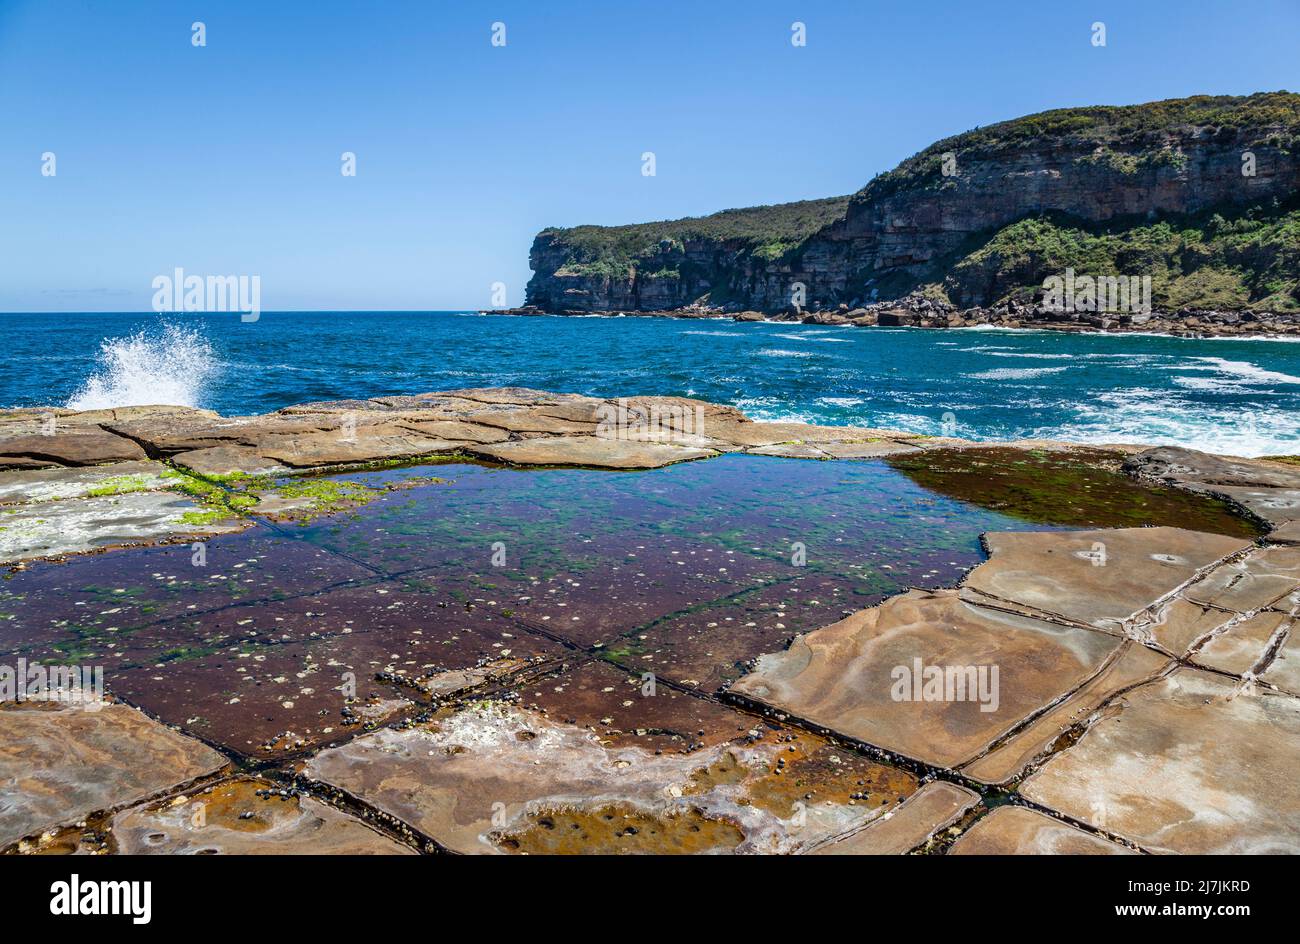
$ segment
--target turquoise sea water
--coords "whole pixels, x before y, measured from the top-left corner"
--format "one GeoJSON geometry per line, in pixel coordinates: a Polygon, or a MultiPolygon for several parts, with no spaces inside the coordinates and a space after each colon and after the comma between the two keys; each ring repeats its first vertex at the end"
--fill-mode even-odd
{"type": "Polygon", "coordinates": [[[984,439],[1042,436],[1089,442],[1119,441],[1169,443],[1244,455],[1300,452],[1300,344],[1274,340],[1191,340],[1139,335],[1067,335],[1045,331],[868,329],[653,318],[512,317],[459,312],[265,312],[257,322],[243,324],[237,315],[73,314],[0,314],[0,406],[69,405],[84,408],[156,402],[187,403],[231,414],[267,411],[299,401],[409,393],[468,386],[517,385],[608,396],[644,393],[689,395],[737,405],[756,418],[871,425],[984,439]]]}

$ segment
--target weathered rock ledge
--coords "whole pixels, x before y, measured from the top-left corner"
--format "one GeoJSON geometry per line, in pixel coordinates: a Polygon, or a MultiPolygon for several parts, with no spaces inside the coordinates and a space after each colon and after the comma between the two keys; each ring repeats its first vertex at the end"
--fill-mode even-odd
{"type": "Polygon", "coordinates": [[[1061,331],[1069,333],[1108,332],[1132,332],[1192,338],[1236,337],[1276,337],[1300,335],[1300,314],[1289,312],[1262,312],[1198,309],[1136,313],[1057,312],[1040,305],[1009,304],[992,307],[959,308],[949,303],[915,295],[896,300],[851,308],[844,304],[832,309],[794,310],[767,312],[720,307],[695,306],[662,310],[621,310],[599,311],[577,310],[545,311],[535,306],[486,310],[481,314],[629,317],[660,317],[682,319],[722,319],[743,322],[771,322],[860,327],[968,328],[980,326],[1061,331]]]}
{"type": "MultiPolygon", "coordinates": [[[[515,388],[487,388],[293,405],[265,415],[225,417],[206,410],[166,405],[77,412],[58,408],[0,410],[0,563],[231,532],[247,526],[254,515],[277,517],[349,503],[346,491],[323,497],[275,486],[288,476],[454,456],[519,466],[577,466],[624,470],[647,469],[734,452],[796,458],[874,458],[990,444],[873,428],[753,421],[733,407],[680,397],[637,396],[612,400],[515,388]]],[[[1105,447],[1118,462],[1135,452],[1131,473],[1221,497],[1289,536],[1300,513],[1300,471],[1284,463],[1205,456],[1166,449],[1117,444],[1105,447]]],[[[1031,440],[1002,444],[1012,448],[1077,449],[1071,443],[1031,440]]]]}
{"type": "MultiPolygon", "coordinates": [[[[1229,499],[1272,529],[1259,540],[1166,527],[986,534],[989,557],[955,589],[909,591],[795,638],[786,649],[765,654],[721,695],[665,685],[661,696],[642,700],[640,674],[591,641],[567,640],[562,658],[446,673],[417,698],[425,710],[248,776],[206,745],[119,702],[94,707],[0,704],[0,845],[19,851],[316,853],[673,851],[875,854],[914,852],[1124,854],[1136,852],[1243,853],[1300,851],[1300,642],[1300,466],[1118,444],[1103,450],[1133,478],[1229,499]],[[930,697],[923,685],[897,686],[899,666],[997,668],[1001,684],[986,697],[930,697]]],[[[200,410],[158,406],[82,413],[30,410],[0,413],[0,546],[9,562],[242,528],[255,518],[320,514],[348,507],[348,492],[321,497],[277,482],[304,483],[301,473],[455,456],[516,465],[646,469],[731,452],[822,459],[907,455],[984,445],[873,429],[753,422],[734,408],[679,398],[637,397],[614,401],[506,387],[300,405],[262,416],[225,418],[200,410]]],[[[1012,447],[1071,450],[1069,443],[1023,442],[1012,447]]]]}

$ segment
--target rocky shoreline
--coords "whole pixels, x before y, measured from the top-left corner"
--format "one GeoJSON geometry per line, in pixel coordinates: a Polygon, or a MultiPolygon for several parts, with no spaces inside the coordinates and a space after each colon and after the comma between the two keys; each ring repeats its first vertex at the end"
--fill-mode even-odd
{"type": "Polygon", "coordinates": [[[828,326],[878,327],[959,328],[985,327],[1060,331],[1066,333],[1127,332],[1202,339],[1247,337],[1266,338],[1300,336],[1300,313],[1194,309],[1132,313],[1057,312],[1041,305],[1007,304],[989,308],[959,308],[949,303],[919,296],[851,308],[845,303],[833,309],[805,311],[791,310],[768,312],[699,306],[659,310],[602,311],[572,310],[547,311],[532,304],[516,308],[481,310],[482,314],[529,316],[551,315],[585,317],[659,317],[683,319],[727,319],[739,322],[799,323],[828,326]]]}
{"type": "MultiPolygon", "coordinates": [[[[713,623],[695,658],[743,657],[748,671],[715,690],[691,682],[671,663],[654,665],[663,682],[646,696],[645,665],[633,638],[580,631],[578,614],[543,623],[469,606],[427,613],[372,641],[373,628],[420,597],[372,572],[344,581],[338,568],[358,566],[355,543],[300,597],[282,582],[252,590],[262,553],[240,544],[229,593],[184,622],[154,622],[161,649],[142,649],[151,684],[177,691],[180,713],[172,725],[141,709],[154,690],[120,691],[113,670],[99,706],[0,703],[0,847],[10,852],[459,853],[634,851],[848,854],[958,853],[1247,853],[1300,851],[1300,503],[1300,467],[1288,461],[1235,459],[1176,448],[1025,441],[998,446],[865,428],[754,422],[732,407],[673,397],[594,398],[513,387],[303,404],[260,416],[228,417],[186,407],[0,411],[0,542],[15,585],[46,596],[59,588],[62,568],[34,560],[123,562],[152,552],[115,550],[178,541],[241,542],[244,530],[297,561],[304,545],[283,529],[290,523],[341,520],[372,497],[359,472],[458,458],[514,467],[643,470],[737,454],[835,461],[888,457],[913,463],[971,453],[980,478],[1045,454],[1077,457],[1132,482],[1226,502],[1248,514],[1260,532],[1163,526],[987,532],[987,559],[951,589],[912,589],[793,636],[783,648],[713,623]],[[242,674],[269,658],[265,681],[242,685],[225,709],[261,714],[286,696],[258,693],[297,680],[299,700],[322,697],[322,665],[345,665],[355,649],[370,657],[368,672],[398,693],[346,701],[341,724],[310,740],[280,735],[260,745],[222,737],[198,721],[201,674],[163,675],[174,651],[183,670],[231,660],[242,674]],[[1001,693],[991,701],[927,696],[918,682],[898,697],[896,671],[914,664],[1000,669],[1001,693]],[[240,629],[269,608],[279,613],[270,646],[240,629]],[[397,654],[424,638],[439,649],[436,668],[397,654]],[[299,623],[324,654],[291,664],[299,623]],[[320,620],[332,592],[344,602],[320,620]]],[[[135,590],[123,569],[110,587],[78,586],[72,606],[103,599],[115,625],[135,590]]],[[[155,555],[137,565],[141,582],[171,584],[175,564],[155,555]]],[[[44,630],[11,601],[5,623],[19,642],[44,630]]],[[[127,626],[102,633],[111,653],[132,643],[127,626]]],[[[583,585],[613,578],[596,567],[580,574],[583,585]]],[[[292,581],[325,564],[289,563],[292,581]]],[[[161,596],[184,614],[194,595],[161,596]]],[[[777,597],[774,618],[793,606],[777,597]]]]}

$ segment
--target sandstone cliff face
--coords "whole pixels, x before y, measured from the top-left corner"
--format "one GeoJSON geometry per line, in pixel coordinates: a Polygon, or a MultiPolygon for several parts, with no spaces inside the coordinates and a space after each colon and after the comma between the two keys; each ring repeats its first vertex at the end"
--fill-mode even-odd
{"type": "Polygon", "coordinates": [[[789,290],[789,266],[773,260],[754,257],[740,241],[699,238],[666,245],[623,266],[619,272],[587,271],[573,264],[572,250],[555,233],[542,233],[535,239],[530,254],[530,266],[535,273],[527,288],[527,302],[549,310],[613,311],[653,311],[687,307],[708,294],[713,304],[770,309],[780,308],[789,290]]]}
{"type": "MultiPolygon", "coordinates": [[[[599,256],[590,246],[575,247],[564,230],[547,230],[535,240],[529,260],[535,273],[527,288],[528,303],[551,311],[664,310],[700,304],[729,309],[782,310],[790,307],[794,283],[806,285],[805,309],[902,297],[927,282],[942,281],[948,268],[982,239],[1019,220],[1054,211],[1084,224],[1135,223],[1233,206],[1259,205],[1291,199],[1300,188],[1300,137],[1294,116],[1300,116],[1300,96],[1274,93],[1246,98],[1204,99],[1226,111],[1190,108],[1195,99],[1121,109],[1098,109],[1048,113],[943,140],[867,185],[850,199],[842,215],[777,255],[755,251],[752,240],[719,238],[663,239],[624,257],[599,256]],[[1180,119],[1163,128],[1134,122],[1141,109],[1161,109],[1173,105],[1180,119]],[[1223,115],[1266,115],[1266,119],[1228,124],[1223,115]],[[1243,159],[1253,154],[1253,175],[1243,174],[1243,159]],[[1204,121],[1185,121],[1187,114],[1206,116],[1204,121]]],[[[955,285],[952,301],[964,306],[992,304],[997,286],[968,280],[955,285]]]]}
{"type": "MultiPolygon", "coordinates": [[[[1300,188],[1300,161],[1294,153],[1258,141],[1258,131],[1217,135],[1206,129],[1190,129],[1185,133],[1163,135],[1149,150],[1133,153],[1094,147],[1040,146],[1011,154],[956,155],[957,174],[876,199],[871,185],[854,197],[844,223],[821,235],[822,240],[845,245],[843,279],[824,284],[834,302],[851,293],[876,287],[906,291],[927,274],[928,264],[954,253],[979,234],[993,231],[1028,216],[1054,210],[1087,223],[1167,215],[1186,215],[1217,207],[1284,199],[1300,188]],[[1242,175],[1243,153],[1254,154],[1255,176],[1242,175]]],[[[993,301],[972,285],[972,296],[953,300],[969,306],[993,301]]]]}

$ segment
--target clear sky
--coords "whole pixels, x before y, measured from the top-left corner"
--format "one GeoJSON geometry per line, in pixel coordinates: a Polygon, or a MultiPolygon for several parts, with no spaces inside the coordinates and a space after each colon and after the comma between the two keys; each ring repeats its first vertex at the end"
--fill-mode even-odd
{"type": "Polygon", "coordinates": [[[530,240],[545,225],[610,224],[697,215],[724,208],[849,193],[939,137],[1047,108],[1300,88],[1300,0],[948,2],[824,2],[816,0],[530,2],[211,0],[0,0],[0,311],[149,310],[154,277],[182,266],[188,274],[260,274],[263,309],[444,309],[488,306],[492,282],[505,282],[510,304],[522,302],[530,240]],[[342,152],[356,153],[356,177],[340,174],[342,152]],[[806,23],[807,46],[791,45],[793,22],[806,23]],[[506,46],[492,46],[492,23],[506,23],[506,46]],[[1093,47],[1091,26],[1106,23],[1107,46],[1093,47]],[[55,153],[57,176],[41,176],[43,153],[55,153]],[[641,175],[644,151],[656,153],[656,176],[641,175]],[[193,22],[206,24],[206,47],[191,44],[193,22]]]}

